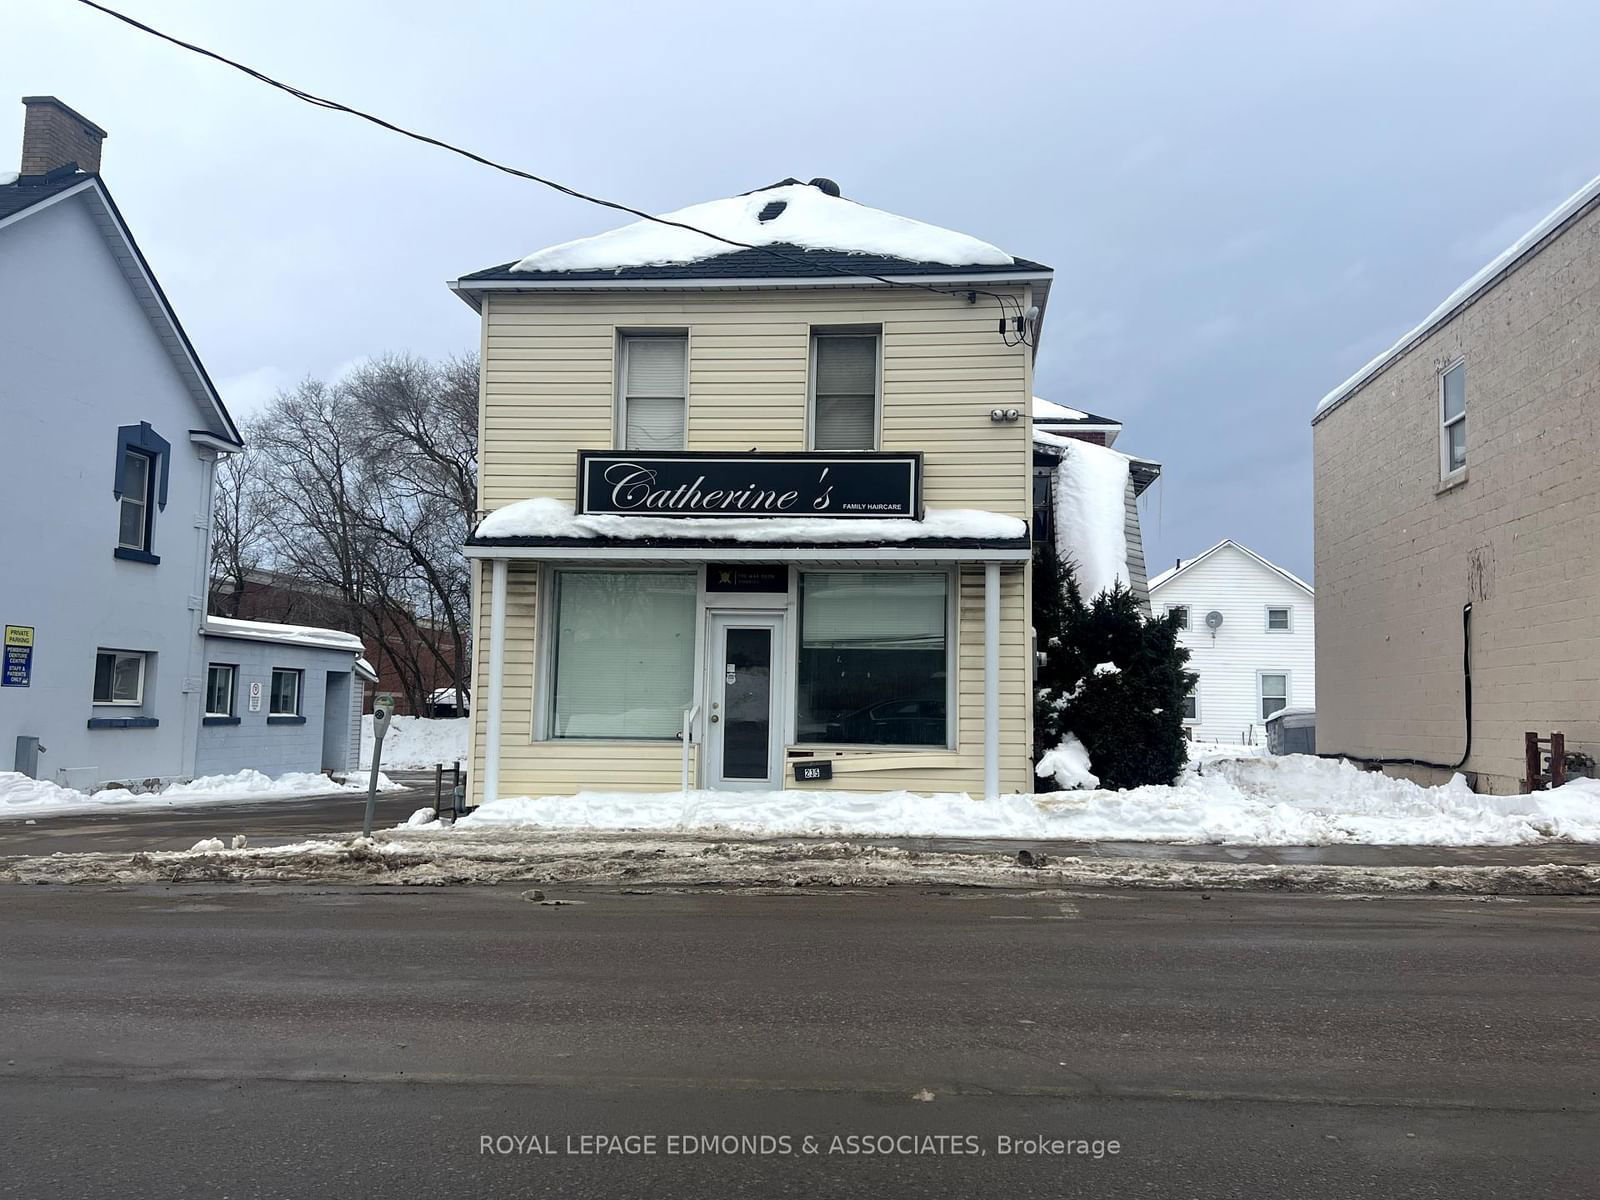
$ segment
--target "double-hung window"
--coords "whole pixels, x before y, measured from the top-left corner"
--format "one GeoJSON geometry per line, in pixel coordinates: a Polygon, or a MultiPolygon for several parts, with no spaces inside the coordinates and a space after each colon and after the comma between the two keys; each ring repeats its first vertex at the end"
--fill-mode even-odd
{"type": "Polygon", "coordinates": [[[144,653],[115,650],[99,650],[96,655],[93,691],[93,702],[98,705],[138,706],[142,704],[146,657],[144,653]]]}
{"type": "Polygon", "coordinates": [[[1198,720],[1198,697],[1199,681],[1197,677],[1195,684],[1186,695],[1183,701],[1181,711],[1182,719],[1187,722],[1194,722],[1198,720]]]}
{"type": "Polygon", "coordinates": [[[122,491],[119,500],[120,507],[118,543],[119,548],[148,552],[150,546],[153,488],[156,476],[155,461],[152,455],[130,447],[123,450],[122,491]]]}
{"type": "Polygon", "coordinates": [[[276,669],[272,670],[269,711],[269,716],[295,716],[300,715],[302,672],[296,669],[276,669]]]}
{"type": "Polygon", "coordinates": [[[1288,673],[1272,672],[1259,672],[1258,677],[1258,687],[1262,720],[1266,720],[1278,711],[1288,706],[1289,678],[1288,673]]]}
{"type": "Polygon", "coordinates": [[[1167,609],[1168,615],[1173,618],[1177,629],[1186,631],[1190,626],[1190,611],[1188,605],[1170,605],[1167,609]]]}
{"type": "Polygon", "coordinates": [[[686,422],[687,336],[680,334],[624,335],[621,346],[620,424],[624,434],[621,448],[633,450],[683,450],[686,444],[686,422]]]}
{"type": "Polygon", "coordinates": [[[800,574],[800,617],[796,733],[800,742],[944,747],[949,744],[950,661],[948,636],[950,576],[940,571],[819,571],[800,574]]]}
{"type": "Polygon", "coordinates": [[[1446,478],[1464,469],[1467,464],[1466,369],[1465,362],[1458,362],[1443,372],[1440,383],[1440,432],[1441,478],[1446,478]]]}
{"type": "Polygon", "coordinates": [[[821,451],[874,450],[877,446],[879,395],[879,352],[881,336],[878,330],[814,330],[812,338],[812,410],[810,422],[811,448],[821,451]]]}
{"type": "Polygon", "coordinates": [[[234,666],[222,664],[211,664],[208,669],[205,716],[210,717],[230,717],[234,716],[236,670],[234,666]]]}
{"type": "Polygon", "coordinates": [[[1291,632],[1291,608],[1287,606],[1269,606],[1266,610],[1266,631],[1271,632],[1291,632]]]}
{"type": "Polygon", "coordinates": [[[551,666],[547,726],[551,738],[669,740],[681,736],[684,712],[692,705],[698,580],[697,572],[560,570],[555,572],[550,621],[551,666]]]}

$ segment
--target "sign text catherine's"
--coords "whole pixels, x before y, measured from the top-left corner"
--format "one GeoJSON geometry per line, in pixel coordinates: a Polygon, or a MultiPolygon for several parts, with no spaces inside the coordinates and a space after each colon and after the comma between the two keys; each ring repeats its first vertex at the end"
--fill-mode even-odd
{"type": "Polygon", "coordinates": [[[856,453],[847,455],[756,453],[729,455],[682,452],[635,454],[624,452],[579,451],[578,512],[585,514],[699,517],[921,518],[921,454],[856,453]]]}

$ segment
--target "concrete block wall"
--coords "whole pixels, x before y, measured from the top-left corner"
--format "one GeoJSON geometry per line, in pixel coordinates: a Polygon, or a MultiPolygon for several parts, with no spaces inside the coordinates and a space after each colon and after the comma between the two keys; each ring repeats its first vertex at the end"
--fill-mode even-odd
{"type": "MultiPolygon", "coordinates": [[[[1465,767],[1483,791],[1517,792],[1523,774],[1523,731],[1564,731],[1569,749],[1600,756],[1600,470],[1595,451],[1600,398],[1600,209],[1591,209],[1556,239],[1315,423],[1318,744],[1322,752],[1454,762],[1462,752],[1461,606],[1473,603],[1474,749],[1465,767]],[[1460,358],[1467,363],[1467,477],[1454,487],[1441,486],[1438,420],[1440,370],[1460,358]]],[[[1410,771],[1410,775],[1437,781],[1443,771],[1410,771]]]]}

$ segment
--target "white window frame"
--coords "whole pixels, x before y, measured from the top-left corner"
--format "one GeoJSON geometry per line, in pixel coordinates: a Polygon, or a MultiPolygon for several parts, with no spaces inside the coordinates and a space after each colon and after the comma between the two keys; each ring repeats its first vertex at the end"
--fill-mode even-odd
{"type": "Polygon", "coordinates": [[[1198,674],[1194,684],[1186,696],[1186,700],[1192,698],[1194,702],[1194,716],[1182,715],[1182,723],[1187,726],[1194,726],[1201,723],[1200,680],[1198,674]]]}
{"type": "Polygon", "coordinates": [[[1256,671],[1256,695],[1257,699],[1255,723],[1264,724],[1271,716],[1264,714],[1264,703],[1267,698],[1263,689],[1263,680],[1267,675],[1280,676],[1284,679],[1284,704],[1278,711],[1291,707],[1293,694],[1292,673],[1286,669],[1264,669],[1256,671]]]}
{"type": "Polygon", "coordinates": [[[303,716],[304,684],[304,671],[300,669],[272,667],[269,679],[268,696],[268,717],[303,716]],[[280,674],[293,676],[295,680],[294,708],[290,711],[279,710],[275,707],[277,694],[276,679],[280,674]]]}
{"type": "Polygon", "coordinates": [[[1192,605],[1186,604],[1169,604],[1165,606],[1165,611],[1169,616],[1175,611],[1180,609],[1184,611],[1184,621],[1177,627],[1181,631],[1189,631],[1191,627],[1191,619],[1192,605]]]}
{"type": "MultiPolygon", "coordinates": [[[[100,648],[96,649],[96,674],[98,674],[98,658],[103,655],[110,655],[119,661],[123,659],[136,659],[139,665],[138,684],[135,697],[131,699],[108,698],[103,700],[92,694],[92,703],[97,706],[138,707],[143,705],[143,694],[148,666],[148,654],[144,652],[100,648]]],[[[112,674],[113,690],[116,674],[116,663],[114,662],[112,674]]]]}
{"type": "Polygon", "coordinates": [[[857,451],[821,451],[827,453],[873,452],[882,448],[882,433],[884,350],[884,333],[881,325],[811,326],[809,333],[805,433],[807,451],[815,451],[817,391],[817,345],[819,338],[832,336],[871,337],[875,339],[875,354],[874,389],[872,427],[872,445],[857,451]]]}
{"type": "Polygon", "coordinates": [[[212,663],[208,665],[205,699],[206,717],[232,717],[236,715],[237,701],[237,668],[235,664],[212,663]],[[211,673],[225,670],[228,675],[227,699],[228,707],[227,711],[213,711],[210,702],[212,693],[211,682],[211,673]]]}
{"type": "MultiPolygon", "coordinates": [[[[825,752],[843,750],[913,753],[940,753],[960,750],[960,737],[957,724],[960,701],[959,674],[961,650],[958,640],[962,600],[962,576],[959,563],[941,569],[933,565],[893,564],[850,566],[827,566],[816,564],[798,564],[791,581],[789,667],[793,677],[788,689],[787,740],[796,748],[825,752]],[[944,746],[866,743],[802,742],[797,740],[799,696],[799,654],[801,650],[801,576],[807,573],[837,573],[842,571],[858,571],[874,573],[912,572],[925,574],[942,573],[946,575],[946,741],[944,746]]],[[[979,573],[978,585],[981,589],[982,577],[979,573]]]]}
{"type": "Polygon", "coordinates": [[[1265,605],[1264,610],[1264,630],[1269,633],[1276,634],[1293,633],[1293,619],[1294,605],[1265,605]],[[1286,614],[1286,624],[1281,628],[1275,628],[1271,622],[1272,614],[1280,610],[1286,614]]]}
{"type": "Polygon", "coordinates": [[[1445,414],[1445,386],[1447,377],[1458,370],[1465,370],[1466,363],[1464,357],[1453,361],[1439,372],[1437,407],[1439,430],[1440,481],[1457,479],[1467,470],[1470,459],[1470,444],[1464,448],[1464,457],[1460,466],[1452,467],[1450,463],[1449,438],[1450,429],[1457,424],[1466,425],[1468,412],[1468,401],[1465,378],[1463,377],[1462,411],[1458,416],[1447,420],[1445,414]]]}
{"type": "Polygon", "coordinates": [[[681,341],[684,350],[683,443],[678,449],[687,450],[689,445],[690,390],[690,331],[685,328],[644,329],[620,328],[615,331],[617,342],[615,357],[614,411],[613,416],[614,429],[613,448],[619,450],[631,449],[627,444],[627,414],[628,346],[631,341],[647,339],[657,340],[664,339],[681,341]]]}
{"type": "Polygon", "coordinates": [[[118,496],[118,548],[149,553],[153,531],[153,513],[158,457],[137,447],[125,446],[123,450],[123,462],[135,455],[145,463],[145,480],[143,489],[137,496],[125,493],[118,496]],[[140,542],[130,543],[122,540],[121,528],[123,511],[128,504],[137,504],[140,510],[140,542]]]}

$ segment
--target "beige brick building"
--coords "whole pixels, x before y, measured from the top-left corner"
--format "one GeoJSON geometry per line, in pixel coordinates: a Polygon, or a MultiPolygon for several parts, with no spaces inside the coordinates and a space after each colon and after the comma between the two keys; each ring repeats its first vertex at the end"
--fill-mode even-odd
{"type": "Polygon", "coordinates": [[[1568,751],[1600,755],[1600,468],[1595,439],[1600,400],[1600,180],[1594,181],[1450,297],[1416,329],[1322,401],[1314,420],[1318,752],[1431,765],[1389,764],[1392,772],[1437,782],[1456,762],[1481,792],[1509,793],[1523,788],[1524,731],[1565,732],[1568,751]],[[1464,628],[1470,654],[1471,730],[1465,720],[1464,628]]]}

